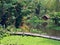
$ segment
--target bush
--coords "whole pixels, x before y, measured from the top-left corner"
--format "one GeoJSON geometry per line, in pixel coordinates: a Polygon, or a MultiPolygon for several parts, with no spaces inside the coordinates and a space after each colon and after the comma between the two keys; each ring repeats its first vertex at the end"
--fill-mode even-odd
{"type": "Polygon", "coordinates": [[[60,17],[60,12],[56,12],[48,14],[52,17],[56,17],[56,16],[60,17]]]}
{"type": "Polygon", "coordinates": [[[1,26],[0,28],[0,39],[1,39],[6,36],[7,36],[11,35],[5,30],[7,29],[3,29],[1,26]]]}

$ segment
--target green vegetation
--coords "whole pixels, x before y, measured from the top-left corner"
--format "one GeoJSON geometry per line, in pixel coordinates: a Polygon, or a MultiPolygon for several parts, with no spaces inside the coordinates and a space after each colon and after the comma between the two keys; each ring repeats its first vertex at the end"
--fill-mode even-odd
{"type": "MultiPolygon", "coordinates": [[[[25,30],[30,30],[28,31],[37,33],[39,32],[39,34],[42,33],[42,30],[58,30],[59,32],[60,28],[60,7],[59,9],[60,5],[59,6],[60,2],[59,0],[0,0],[0,26],[2,26],[2,29],[0,28],[1,31],[5,33],[4,31],[9,32],[20,32],[24,30],[20,28],[22,27],[22,25],[24,26],[23,27],[25,30]],[[41,17],[45,16],[46,14],[48,18],[49,17],[47,20],[46,20],[41,17]],[[24,25],[22,24],[26,24],[24,25]],[[26,29],[25,28],[26,26],[26,29]]],[[[49,33],[51,33],[50,31],[49,33]]],[[[1,36],[1,32],[0,34],[1,36]]]]}
{"type": "MultiPolygon", "coordinates": [[[[14,25],[14,27],[19,28],[20,25],[21,27],[22,22],[24,22],[28,24],[28,23],[32,25],[29,25],[34,28],[32,30],[36,28],[37,26],[41,27],[39,25],[43,26],[42,25],[42,23],[46,22],[49,28],[49,25],[50,25],[54,26],[54,24],[55,22],[56,21],[50,18],[55,18],[56,16],[60,19],[59,15],[60,15],[60,7],[59,9],[60,5],[59,6],[60,2],[59,4],[60,1],[58,0],[43,0],[45,1],[39,0],[29,0],[31,1],[27,0],[21,0],[23,1],[17,0],[1,0],[0,3],[0,23],[3,27],[5,24],[5,28],[9,26],[14,25]],[[43,20],[42,17],[43,16],[45,15],[50,16],[49,21],[43,20]],[[25,17],[27,18],[23,20],[24,17],[25,17]],[[47,23],[51,23],[51,24],[50,24],[47,23]],[[50,21],[52,20],[52,22],[50,21]]],[[[55,25],[60,25],[58,24],[56,24],[55,25]]],[[[58,21],[57,19],[56,23],[58,21]]],[[[60,20],[59,21],[58,23],[60,22],[60,20]]],[[[28,27],[29,27],[29,26],[28,25],[28,27]]],[[[46,28],[47,28],[47,27],[46,26],[46,28]]],[[[57,27],[55,27],[55,28],[56,28],[57,27]]],[[[40,29],[39,28],[39,30],[40,30],[40,29]]],[[[59,27],[60,27],[60,26],[59,26],[59,27]]]]}
{"type": "Polygon", "coordinates": [[[60,41],[53,40],[39,37],[35,37],[25,36],[24,37],[20,36],[10,36],[9,32],[29,32],[33,33],[46,34],[56,36],[60,36],[59,34],[60,34],[59,30],[60,32],[60,0],[0,0],[0,43],[3,45],[59,45],[60,43],[60,41]]]}
{"type": "Polygon", "coordinates": [[[1,40],[0,41],[0,45],[59,45],[60,43],[60,41],[49,39],[38,37],[25,36],[24,37],[22,36],[7,36],[9,37],[5,37],[1,40]]]}

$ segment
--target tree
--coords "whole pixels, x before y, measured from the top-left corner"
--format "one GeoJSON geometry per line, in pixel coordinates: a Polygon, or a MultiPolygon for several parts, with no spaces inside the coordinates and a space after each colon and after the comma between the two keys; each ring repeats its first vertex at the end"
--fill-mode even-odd
{"type": "Polygon", "coordinates": [[[60,12],[60,0],[56,0],[55,4],[56,6],[56,11],[59,12],[60,12]]]}

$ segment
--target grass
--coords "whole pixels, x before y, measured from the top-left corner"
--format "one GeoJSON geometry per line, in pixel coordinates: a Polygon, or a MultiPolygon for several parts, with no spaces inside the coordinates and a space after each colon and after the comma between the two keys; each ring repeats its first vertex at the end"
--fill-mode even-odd
{"type": "Polygon", "coordinates": [[[5,37],[1,40],[0,41],[0,45],[60,45],[60,41],[49,39],[38,37],[26,36],[19,36],[15,35],[17,36],[11,36],[5,37]]]}

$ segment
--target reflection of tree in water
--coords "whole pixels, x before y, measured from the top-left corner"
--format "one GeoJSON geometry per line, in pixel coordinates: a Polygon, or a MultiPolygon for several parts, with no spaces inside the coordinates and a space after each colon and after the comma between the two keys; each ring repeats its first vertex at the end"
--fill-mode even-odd
{"type": "Polygon", "coordinates": [[[60,18],[56,16],[57,17],[52,18],[52,20],[53,20],[55,25],[59,25],[60,27],[60,18]]]}
{"type": "Polygon", "coordinates": [[[18,28],[19,28],[20,25],[21,27],[22,21],[22,16],[21,15],[17,17],[15,21],[15,27],[18,28]]]}

